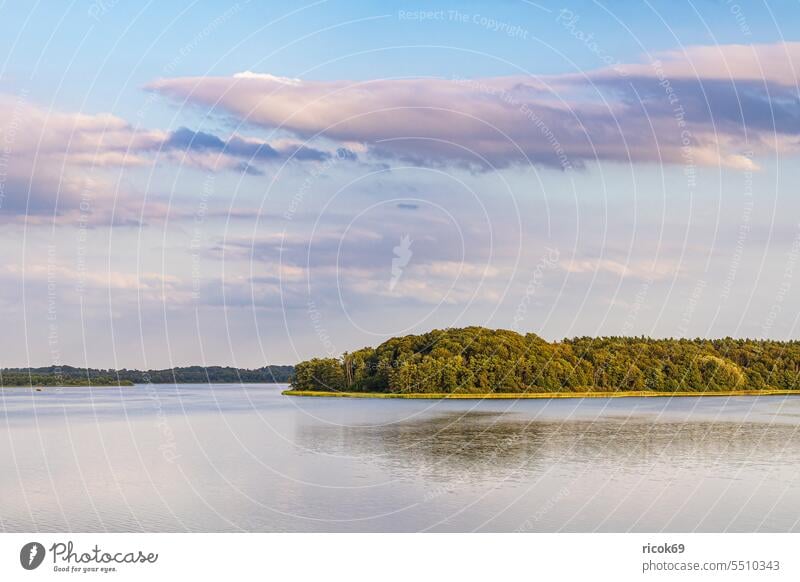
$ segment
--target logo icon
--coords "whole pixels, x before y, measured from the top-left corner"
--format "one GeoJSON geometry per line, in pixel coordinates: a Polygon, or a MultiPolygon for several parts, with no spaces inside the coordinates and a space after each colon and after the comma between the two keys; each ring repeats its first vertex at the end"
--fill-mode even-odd
{"type": "Polygon", "coordinates": [[[45,557],[45,549],[43,545],[37,542],[29,542],[23,546],[20,552],[20,562],[23,568],[27,570],[33,570],[40,566],[45,557]]]}
{"type": "Polygon", "coordinates": [[[391,277],[388,289],[393,292],[403,273],[403,269],[407,266],[413,254],[411,247],[413,241],[409,235],[403,235],[398,245],[393,248],[394,257],[391,266],[391,277]]]}

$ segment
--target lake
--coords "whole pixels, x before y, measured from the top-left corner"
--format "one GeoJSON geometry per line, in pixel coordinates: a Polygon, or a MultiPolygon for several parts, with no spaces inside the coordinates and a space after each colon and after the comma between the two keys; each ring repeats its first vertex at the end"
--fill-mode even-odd
{"type": "Polygon", "coordinates": [[[449,401],[282,397],[283,385],[194,385],[97,388],[1,389],[0,399],[0,531],[542,531],[546,532],[641,531],[800,531],[800,397],[662,398],[449,401]]]}

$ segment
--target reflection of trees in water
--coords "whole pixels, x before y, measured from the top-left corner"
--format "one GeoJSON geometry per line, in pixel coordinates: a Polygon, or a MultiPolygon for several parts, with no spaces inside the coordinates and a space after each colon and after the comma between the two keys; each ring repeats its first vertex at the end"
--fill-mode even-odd
{"type": "Polygon", "coordinates": [[[352,426],[336,427],[317,425],[303,427],[298,435],[302,445],[321,453],[360,457],[386,464],[402,473],[459,482],[483,481],[487,478],[513,480],[524,479],[553,465],[574,465],[577,472],[585,465],[617,471],[634,470],[641,473],[643,466],[659,463],[673,466],[677,470],[716,467],[733,471],[745,465],[757,467],[760,459],[768,459],[773,465],[776,458],[786,463],[800,463],[800,437],[797,426],[786,424],[719,422],[661,422],[650,419],[632,420],[609,418],[596,421],[531,421],[516,413],[474,412],[449,413],[382,426],[352,426]]]}
{"type": "Polygon", "coordinates": [[[528,472],[539,456],[539,450],[546,445],[544,435],[540,434],[542,423],[519,422],[517,415],[496,412],[465,412],[449,413],[379,426],[345,426],[337,427],[314,424],[303,426],[298,433],[299,442],[309,449],[323,453],[359,457],[391,466],[393,470],[413,476],[432,477],[450,481],[468,481],[484,479],[488,476],[507,478],[518,468],[528,472]]]}

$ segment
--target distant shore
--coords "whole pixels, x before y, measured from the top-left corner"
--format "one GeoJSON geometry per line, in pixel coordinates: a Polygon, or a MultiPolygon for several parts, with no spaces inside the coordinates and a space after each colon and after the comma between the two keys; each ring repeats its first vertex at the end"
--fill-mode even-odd
{"type": "Polygon", "coordinates": [[[137,370],[133,369],[103,369],[62,365],[44,367],[0,368],[0,385],[11,386],[41,386],[96,385],[171,384],[196,383],[289,383],[294,373],[294,366],[272,365],[252,369],[217,366],[189,366],[160,369],[137,370]]]}
{"type": "Polygon", "coordinates": [[[10,389],[14,388],[31,389],[38,391],[42,391],[46,389],[73,388],[84,388],[88,387],[95,388],[118,387],[132,387],[136,384],[127,380],[98,382],[94,381],[90,382],[52,383],[6,383],[0,384],[0,389],[10,389]]]}
{"type": "Polygon", "coordinates": [[[286,390],[281,393],[288,396],[320,397],[373,398],[418,399],[552,399],[577,398],[611,398],[634,397],[715,397],[748,396],[777,396],[800,395],[800,390],[749,390],[696,392],[686,391],[604,391],[582,392],[542,392],[508,393],[499,392],[482,394],[456,393],[387,393],[365,392],[342,392],[295,390],[286,390]]]}

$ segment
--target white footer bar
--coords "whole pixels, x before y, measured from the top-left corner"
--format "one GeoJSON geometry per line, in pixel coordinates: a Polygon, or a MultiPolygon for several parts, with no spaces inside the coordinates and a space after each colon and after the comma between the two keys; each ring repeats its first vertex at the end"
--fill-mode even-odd
{"type": "Polygon", "coordinates": [[[0,580],[148,580],[185,580],[189,576],[233,581],[246,580],[317,580],[326,582],[456,580],[611,580],[797,580],[800,573],[799,537],[793,534],[37,534],[0,534],[0,580]]]}

